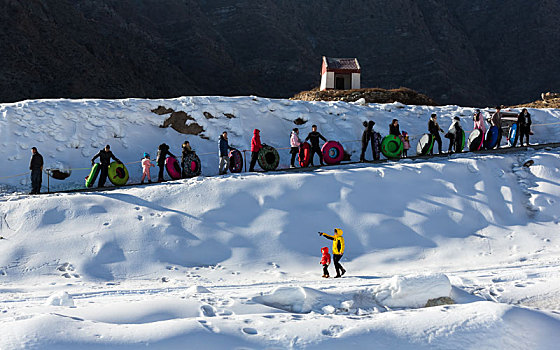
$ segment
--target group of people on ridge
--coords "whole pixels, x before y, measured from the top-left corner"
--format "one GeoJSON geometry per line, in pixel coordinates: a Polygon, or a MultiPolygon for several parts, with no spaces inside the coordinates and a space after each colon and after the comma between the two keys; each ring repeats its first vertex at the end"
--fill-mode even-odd
{"type": "MultiPolygon", "coordinates": [[[[290,167],[294,168],[299,149],[303,142],[310,141],[310,166],[314,166],[314,157],[318,154],[320,164],[324,165],[323,156],[321,150],[320,141],[328,142],[326,138],[317,130],[317,125],[312,125],[312,130],[302,142],[299,136],[299,129],[295,128],[291,131],[290,138],[290,167]]],[[[368,145],[371,145],[373,160],[379,160],[379,144],[382,136],[373,129],[375,122],[371,120],[362,122],[365,128],[362,134],[360,161],[365,162],[365,155],[368,145]]],[[[527,109],[523,108],[516,118],[517,131],[511,145],[516,146],[519,139],[520,146],[529,145],[530,130],[532,123],[531,116],[527,109]]],[[[104,187],[107,179],[109,166],[112,160],[123,164],[110,150],[110,145],[106,145],[91,160],[93,166],[96,159],[100,158],[100,171],[98,183],[98,187],[104,187]]],[[[34,146],[30,164],[32,189],[30,194],[39,194],[42,182],[43,158],[34,146]]],[[[448,153],[457,152],[462,152],[462,140],[463,130],[459,117],[454,117],[445,137],[449,139],[448,153]]],[[[229,151],[236,149],[229,145],[228,134],[225,130],[220,136],[218,141],[219,157],[219,175],[226,174],[229,167],[229,151]]],[[[159,168],[158,181],[164,181],[164,172],[166,157],[177,157],[170,152],[170,147],[164,143],[158,146],[156,161],[159,168]]],[[[405,131],[401,132],[398,120],[394,118],[389,126],[389,134],[394,135],[403,141],[403,157],[407,157],[407,152],[410,147],[409,134],[405,131]]],[[[251,144],[251,155],[249,171],[253,171],[258,159],[259,152],[264,146],[261,142],[259,129],[254,129],[251,144]]],[[[437,115],[432,113],[428,122],[428,131],[433,137],[438,146],[438,153],[442,154],[442,140],[439,134],[444,132],[437,122],[437,115]]],[[[501,108],[499,105],[489,120],[491,126],[496,126],[498,130],[498,139],[496,147],[499,148],[503,137],[501,108]]],[[[150,168],[154,166],[148,153],[144,153],[141,161],[142,167],[142,184],[146,178],[151,184],[150,168]]],[[[486,126],[482,112],[478,108],[473,115],[473,127],[486,135],[486,126]]],[[[181,170],[184,169],[186,157],[194,153],[188,140],[182,144],[181,170]]],[[[429,155],[434,154],[432,148],[429,155]]],[[[186,176],[183,170],[183,177],[186,176]]]]}

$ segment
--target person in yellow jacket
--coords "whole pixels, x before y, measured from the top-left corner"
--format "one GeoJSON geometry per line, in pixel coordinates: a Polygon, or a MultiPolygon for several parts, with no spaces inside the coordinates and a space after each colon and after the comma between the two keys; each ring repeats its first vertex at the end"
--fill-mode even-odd
{"type": "Polygon", "coordinates": [[[338,278],[345,274],[346,271],[339,262],[343,255],[345,247],[344,238],[342,237],[343,233],[342,229],[334,228],[334,235],[329,235],[322,232],[318,232],[320,236],[323,236],[328,239],[333,240],[333,258],[335,269],[337,274],[336,274],[335,278],[338,278]]]}

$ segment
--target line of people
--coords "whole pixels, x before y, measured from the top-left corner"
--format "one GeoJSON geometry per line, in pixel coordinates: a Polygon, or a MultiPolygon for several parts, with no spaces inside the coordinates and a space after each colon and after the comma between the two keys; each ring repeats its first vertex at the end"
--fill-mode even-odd
{"type": "MultiPolygon", "coordinates": [[[[290,168],[296,168],[295,161],[303,142],[309,141],[311,148],[309,166],[314,166],[315,154],[319,157],[320,165],[324,164],[320,141],[328,142],[326,138],[318,131],[317,125],[312,125],[312,130],[302,142],[299,136],[299,129],[295,128],[291,131],[290,138],[290,168]]],[[[374,130],[375,122],[371,120],[363,123],[365,129],[362,134],[360,162],[366,161],[365,154],[368,146],[371,146],[373,160],[380,160],[379,147],[381,140],[381,135],[374,130]]],[[[517,115],[517,132],[513,141],[510,141],[514,148],[520,140],[520,146],[529,145],[530,130],[532,123],[530,112],[525,108],[517,115]]],[[[30,194],[36,194],[40,193],[42,182],[43,159],[37,148],[33,146],[30,167],[32,188],[30,194]]],[[[100,171],[98,183],[98,187],[104,187],[107,179],[109,166],[112,160],[122,164],[122,162],[111,152],[110,145],[106,145],[91,160],[92,166],[96,159],[100,158],[100,171]]],[[[462,152],[462,138],[463,130],[459,117],[454,117],[445,137],[449,139],[448,153],[462,152]]],[[[219,159],[219,175],[227,174],[229,166],[229,151],[236,149],[229,145],[228,134],[225,130],[220,136],[218,141],[219,159]]],[[[158,148],[156,163],[159,168],[158,177],[159,182],[164,181],[165,161],[167,157],[177,158],[170,150],[168,144],[162,143],[158,148]]],[[[253,172],[258,159],[259,152],[263,146],[261,142],[260,129],[254,129],[251,144],[251,155],[249,171],[253,172]]],[[[407,157],[407,152],[410,147],[409,134],[405,131],[400,132],[400,126],[397,119],[393,119],[389,127],[389,134],[399,137],[403,142],[403,150],[402,157],[407,157]]],[[[444,132],[437,122],[437,115],[432,113],[428,122],[428,133],[433,136],[438,146],[438,153],[442,154],[442,140],[440,134],[444,132]]],[[[490,125],[498,127],[498,138],[497,147],[499,149],[503,135],[501,107],[499,106],[489,119],[490,125]]],[[[151,183],[150,168],[155,166],[148,153],[144,153],[141,161],[142,169],[141,184],[146,180],[151,183]]],[[[486,126],[482,112],[478,108],[473,115],[473,127],[486,134],[486,126]]],[[[188,140],[182,144],[181,169],[184,169],[186,157],[194,153],[188,140]]],[[[186,177],[183,171],[182,177],[186,177]]],[[[432,149],[430,154],[434,154],[432,149]]]]}

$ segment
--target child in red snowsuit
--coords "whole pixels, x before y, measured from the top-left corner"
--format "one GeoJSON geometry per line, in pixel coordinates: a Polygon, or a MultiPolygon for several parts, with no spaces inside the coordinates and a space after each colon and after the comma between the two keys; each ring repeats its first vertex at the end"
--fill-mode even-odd
{"type": "Polygon", "coordinates": [[[329,276],[328,267],[331,261],[331,258],[329,252],[328,247],[323,247],[322,249],[321,247],[322,257],[320,263],[321,264],[323,265],[323,273],[322,277],[325,278],[329,278],[329,276]]]}

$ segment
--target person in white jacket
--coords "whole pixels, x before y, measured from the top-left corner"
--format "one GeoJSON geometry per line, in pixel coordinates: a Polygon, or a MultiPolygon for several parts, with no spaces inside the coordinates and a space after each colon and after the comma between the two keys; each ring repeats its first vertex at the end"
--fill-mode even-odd
{"type": "Polygon", "coordinates": [[[448,153],[452,153],[454,147],[454,152],[462,152],[462,127],[460,123],[460,117],[454,117],[452,123],[449,128],[447,133],[445,136],[450,139],[449,144],[448,153]]]}
{"type": "Polygon", "coordinates": [[[295,159],[297,155],[299,152],[299,147],[302,143],[299,137],[299,130],[298,128],[294,128],[291,133],[290,138],[290,142],[291,148],[290,153],[292,154],[291,159],[291,163],[290,167],[295,169],[295,159]]]}

